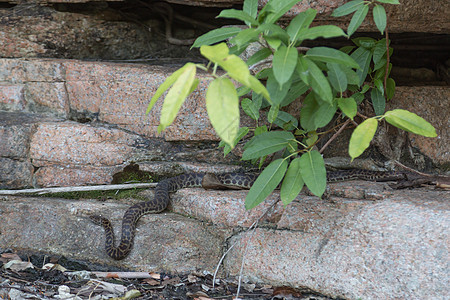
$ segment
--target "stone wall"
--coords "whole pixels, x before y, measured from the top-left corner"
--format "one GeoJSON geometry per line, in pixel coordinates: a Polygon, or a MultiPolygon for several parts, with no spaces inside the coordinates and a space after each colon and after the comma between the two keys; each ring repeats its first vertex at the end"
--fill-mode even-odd
{"type": "MultiPolygon", "coordinates": [[[[0,196],[0,248],[65,255],[76,259],[147,271],[190,272],[198,270],[213,271],[224,250],[236,243],[223,265],[224,274],[236,276],[244,258],[244,276],[250,280],[297,287],[307,287],[333,297],[374,299],[385,298],[445,298],[449,291],[448,255],[449,193],[425,188],[411,191],[393,191],[388,184],[359,182],[330,184],[327,190],[328,199],[319,199],[303,193],[287,208],[278,203],[262,220],[255,232],[247,229],[280,198],[277,191],[265,203],[251,211],[245,211],[243,203],[247,191],[205,191],[198,189],[185,189],[174,194],[168,213],[142,217],[133,251],[124,261],[113,262],[103,253],[104,239],[99,237],[99,228],[90,223],[87,216],[92,213],[109,215],[117,225],[126,207],[140,200],[128,199],[124,204],[116,201],[72,200],[0,196]]],[[[138,168],[157,179],[187,172],[227,172],[246,167],[240,160],[240,146],[225,158],[218,147],[218,140],[207,118],[204,99],[208,78],[201,74],[199,89],[186,101],[174,123],[161,134],[157,133],[161,100],[148,116],[145,112],[150,98],[165,78],[187,60],[202,61],[196,53],[188,51],[188,46],[171,46],[164,37],[164,21],[157,15],[144,16],[146,9],[131,15],[124,8],[131,2],[71,1],[44,1],[39,5],[21,1],[9,1],[20,5],[0,9],[0,189],[109,184],[125,171],[138,168]]],[[[382,125],[370,153],[412,164],[417,169],[439,172],[449,171],[450,87],[436,77],[430,86],[397,86],[396,94],[388,107],[408,109],[431,122],[439,132],[436,139],[423,138],[382,125]]],[[[448,33],[450,28],[445,1],[408,1],[397,7],[390,7],[390,31],[399,34],[406,32],[448,33]]],[[[332,9],[344,1],[302,1],[285,18],[310,7],[319,9],[320,23],[329,22],[332,9]]],[[[175,14],[183,12],[196,19],[201,9],[177,5],[224,6],[241,1],[172,1],[175,14]]],[[[325,155],[331,160],[346,157],[350,130],[331,145],[325,155]]],[[[192,38],[206,30],[176,25],[172,34],[179,39],[192,38]]],[[[362,27],[363,31],[375,31],[370,21],[362,27]]],[[[153,197],[152,191],[142,191],[140,197],[153,197]]],[[[252,124],[249,119],[243,118],[242,124],[252,124]]],[[[203,14],[212,14],[209,7],[203,14]]]]}

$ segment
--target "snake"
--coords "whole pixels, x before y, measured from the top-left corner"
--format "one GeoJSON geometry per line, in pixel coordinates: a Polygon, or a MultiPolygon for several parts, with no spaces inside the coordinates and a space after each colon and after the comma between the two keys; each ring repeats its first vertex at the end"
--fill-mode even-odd
{"type": "MultiPolygon", "coordinates": [[[[106,235],[105,246],[106,254],[113,259],[120,260],[128,256],[133,246],[136,226],[139,219],[144,215],[150,213],[158,213],[166,209],[170,201],[169,194],[183,188],[192,187],[213,187],[236,189],[250,189],[257,178],[259,174],[247,173],[226,173],[222,174],[196,173],[189,173],[180,175],[160,181],[155,188],[155,196],[152,200],[137,203],[128,208],[124,214],[122,221],[122,229],[120,243],[116,246],[114,230],[110,220],[100,215],[89,215],[91,221],[95,224],[103,227],[106,235]],[[206,184],[204,180],[213,181],[213,184],[206,184]]],[[[405,179],[404,173],[395,171],[377,171],[353,169],[343,170],[327,172],[327,182],[334,182],[359,179],[373,181],[391,181],[405,179]]]]}

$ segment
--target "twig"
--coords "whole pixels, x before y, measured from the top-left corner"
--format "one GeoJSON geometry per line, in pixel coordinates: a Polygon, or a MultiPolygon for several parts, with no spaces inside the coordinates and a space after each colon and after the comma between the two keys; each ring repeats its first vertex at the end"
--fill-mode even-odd
{"type": "Polygon", "coordinates": [[[432,175],[420,172],[416,170],[406,166],[398,161],[396,160],[392,161],[398,166],[410,172],[426,177],[432,177],[435,175],[432,175]]]}
{"type": "Polygon", "coordinates": [[[350,123],[351,119],[349,119],[351,118],[347,119],[339,129],[325,144],[320,150],[319,153],[323,153],[323,152],[334,139],[344,130],[346,126],[350,123]]]}
{"type": "Polygon", "coordinates": [[[357,112],[357,115],[362,118],[365,119],[367,119],[370,118],[364,115],[359,112],[357,112]]]}
{"type": "Polygon", "coordinates": [[[127,184],[105,185],[83,186],[62,187],[52,188],[26,189],[18,190],[0,190],[0,195],[9,195],[32,194],[36,194],[40,195],[45,194],[51,194],[65,192],[76,192],[97,191],[118,190],[140,188],[154,188],[158,183],[137,183],[135,184],[127,184]]]}
{"type": "Polygon", "coordinates": [[[91,273],[95,275],[99,278],[120,278],[137,279],[141,279],[154,278],[150,273],[146,272],[93,272],[91,273]]]}
{"type": "Polygon", "coordinates": [[[390,14],[389,12],[386,18],[386,26],[385,30],[386,34],[386,67],[384,79],[384,89],[386,94],[387,92],[387,82],[389,67],[390,62],[390,58],[389,51],[390,53],[389,44],[389,40],[388,25],[388,21],[390,14]]]}
{"type": "MultiPolygon", "coordinates": [[[[244,263],[245,261],[245,254],[247,253],[248,245],[252,238],[256,228],[259,222],[279,201],[279,199],[278,199],[269,207],[264,211],[262,215],[257,218],[251,225],[247,230],[248,231],[253,230],[249,239],[245,247],[242,261],[239,276],[238,283],[238,287],[235,299],[239,299],[239,294],[241,285],[241,281],[244,263]]],[[[218,263],[213,276],[213,289],[215,286],[216,277],[219,268],[224,259],[231,249],[239,242],[239,240],[235,242],[234,242],[227,251],[223,254],[218,263]]]]}

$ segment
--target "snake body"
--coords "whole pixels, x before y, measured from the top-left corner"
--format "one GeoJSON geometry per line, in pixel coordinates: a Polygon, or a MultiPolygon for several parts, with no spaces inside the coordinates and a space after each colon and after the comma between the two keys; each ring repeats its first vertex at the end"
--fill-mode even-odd
{"type": "MultiPolygon", "coordinates": [[[[160,181],[155,189],[155,197],[151,200],[143,202],[137,203],[127,209],[122,220],[122,231],[120,243],[116,248],[115,243],[115,236],[111,222],[107,219],[98,215],[91,215],[90,218],[94,223],[104,228],[106,236],[105,248],[107,255],[116,260],[120,260],[126,257],[129,253],[133,245],[136,225],[140,217],[149,213],[157,213],[163,211],[167,206],[169,202],[169,193],[177,191],[179,189],[189,187],[201,187],[205,174],[201,173],[190,173],[181,175],[160,181]]],[[[399,180],[405,177],[404,173],[392,171],[374,171],[353,169],[330,172],[327,173],[327,181],[332,182],[348,180],[359,179],[374,181],[382,181],[399,180]]],[[[222,184],[231,188],[249,189],[253,184],[257,178],[257,174],[229,173],[214,175],[215,179],[222,184]]]]}

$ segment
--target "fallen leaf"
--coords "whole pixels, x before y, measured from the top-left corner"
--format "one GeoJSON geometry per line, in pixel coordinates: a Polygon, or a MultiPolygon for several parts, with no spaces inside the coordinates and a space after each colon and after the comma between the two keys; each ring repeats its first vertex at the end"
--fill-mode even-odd
{"type": "Polygon", "coordinates": [[[4,265],[5,270],[6,269],[9,269],[13,271],[22,271],[28,268],[34,268],[33,264],[30,262],[23,262],[20,260],[12,260],[10,261],[4,265]]]}

